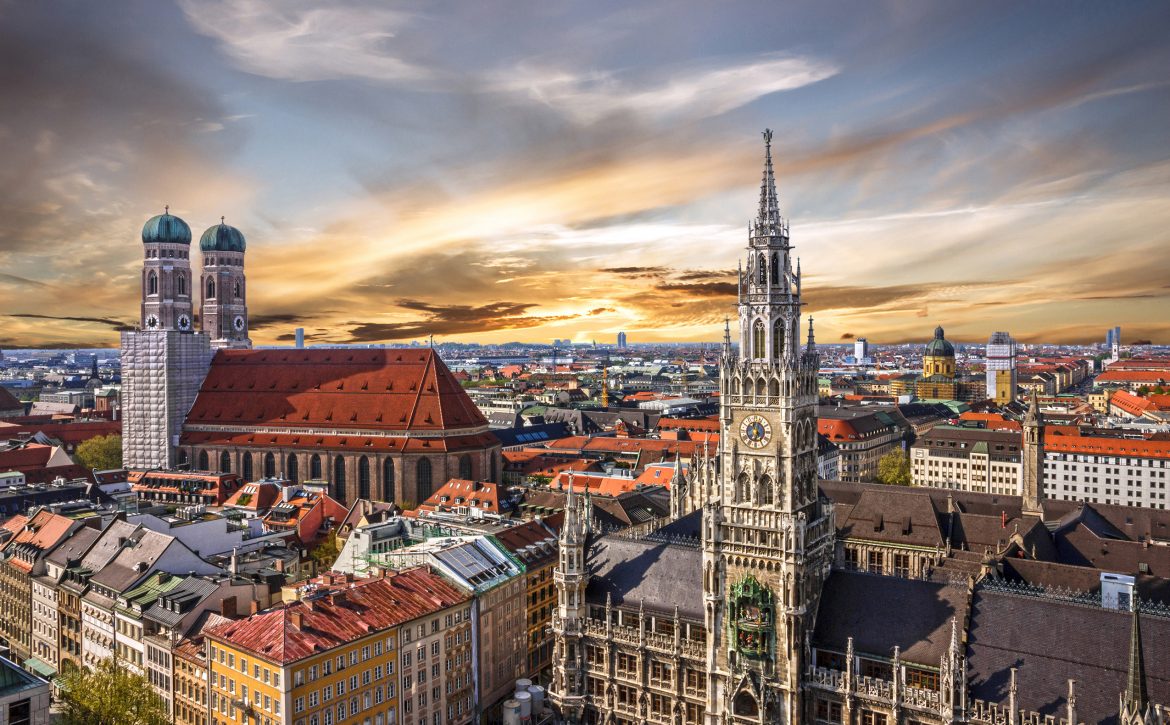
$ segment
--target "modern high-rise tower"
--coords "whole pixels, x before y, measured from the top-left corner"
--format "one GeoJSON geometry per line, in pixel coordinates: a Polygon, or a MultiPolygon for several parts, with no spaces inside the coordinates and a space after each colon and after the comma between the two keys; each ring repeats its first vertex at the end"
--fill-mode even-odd
{"type": "Polygon", "coordinates": [[[793,267],[788,225],[779,212],[770,148],[771,130],[765,131],[765,158],[757,219],[751,224],[746,266],[740,274],[738,301],[740,335],[738,356],[733,352],[729,333],[724,342],[721,361],[721,428],[718,477],[711,478],[703,498],[703,573],[708,665],[706,724],[713,725],[740,718],[771,723],[799,721],[803,710],[800,679],[805,670],[805,648],[822,587],[830,567],[834,532],[830,512],[818,498],[816,475],[817,437],[817,373],[819,364],[810,317],[806,346],[801,345],[801,276],[798,263],[793,267]]]}
{"type": "Polygon", "coordinates": [[[210,363],[211,353],[208,336],[195,331],[192,315],[194,289],[189,259],[191,236],[189,225],[167,211],[147,221],[141,235],[144,252],[144,262],[141,281],[141,317],[139,329],[121,334],[121,356],[123,428],[123,465],[130,468],[171,468],[177,463],[175,452],[182,423],[193,402],[210,363]]]}

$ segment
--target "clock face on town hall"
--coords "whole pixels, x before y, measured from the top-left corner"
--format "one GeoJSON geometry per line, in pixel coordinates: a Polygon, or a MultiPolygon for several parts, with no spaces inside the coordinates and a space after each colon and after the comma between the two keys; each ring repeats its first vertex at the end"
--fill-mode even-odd
{"type": "Polygon", "coordinates": [[[744,444],[751,448],[757,449],[767,445],[771,438],[772,433],[770,424],[766,418],[758,415],[749,415],[742,420],[740,427],[740,434],[744,444]]]}

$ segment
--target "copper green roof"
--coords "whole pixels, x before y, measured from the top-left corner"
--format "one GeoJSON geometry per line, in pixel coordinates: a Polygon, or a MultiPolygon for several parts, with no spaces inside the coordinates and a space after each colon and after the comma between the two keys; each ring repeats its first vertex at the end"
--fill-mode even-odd
{"type": "Polygon", "coordinates": [[[929,342],[926,347],[925,355],[930,356],[935,356],[954,357],[954,349],[952,344],[944,338],[944,329],[939,325],[934,332],[934,339],[929,342]]]}
{"type": "Polygon", "coordinates": [[[140,614],[152,606],[159,597],[173,589],[182,582],[183,578],[163,572],[155,572],[139,585],[125,593],[119,600],[126,600],[126,607],[119,603],[116,610],[133,615],[140,614]],[[135,605],[139,607],[135,612],[135,605]]]}
{"type": "Polygon", "coordinates": [[[203,233],[200,242],[200,247],[203,252],[244,252],[246,247],[245,239],[242,233],[236,228],[226,224],[222,222],[209,228],[203,233]]]}
{"type": "Polygon", "coordinates": [[[150,218],[143,227],[141,237],[143,243],[157,243],[190,244],[191,240],[191,231],[186,222],[176,216],[166,213],[150,218]]]}

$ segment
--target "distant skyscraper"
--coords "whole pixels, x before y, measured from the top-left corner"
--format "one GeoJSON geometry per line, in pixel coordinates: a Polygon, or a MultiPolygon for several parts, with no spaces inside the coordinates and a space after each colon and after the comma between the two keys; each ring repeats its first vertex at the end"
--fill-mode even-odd
{"type": "Polygon", "coordinates": [[[854,345],[854,356],[858,364],[862,364],[869,354],[868,342],[866,338],[856,338],[854,345]]]}
{"type": "Polygon", "coordinates": [[[295,347],[299,349],[304,348],[304,328],[296,328],[295,333],[295,347]]]}
{"type": "Polygon", "coordinates": [[[1017,383],[1016,356],[1016,343],[1009,333],[1000,331],[992,334],[987,344],[985,358],[986,380],[986,396],[1000,404],[1005,404],[1015,400],[1017,383]]]}
{"type": "Polygon", "coordinates": [[[627,336],[625,332],[619,332],[617,335],[617,348],[622,349],[627,348],[627,336]]]}

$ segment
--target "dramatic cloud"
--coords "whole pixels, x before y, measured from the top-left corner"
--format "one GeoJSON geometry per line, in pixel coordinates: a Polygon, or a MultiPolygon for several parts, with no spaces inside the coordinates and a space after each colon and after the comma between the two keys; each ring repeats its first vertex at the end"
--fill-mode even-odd
{"type": "Polygon", "coordinates": [[[313,343],[439,338],[483,341],[564,339],[717,340],[734,309],[737,265],[747,246],[746,224],[755,212],[763,150],[759,132],[770,126],[781,201],[803,271],[803,291],[821,340],[923,341],[937,323],[955,340],[980,340],[1000,328],[1026,340],[1091,340],[1118,323],[1132,336],[1170,342],[1163,311],[1170,305],[1170,125],[1170,44],[1164,38],[1170,4],[1084,7],[1072,14],[1037,5],[959,7],[862,5],[843,15],[817,4],[715,5],[687,0],[626,6],[573,2],[530,8],[509,5],[229,0],[141,3],[124,12],[52,1],[0,5],[0,220],[0,345],[117,344],[117,329],[137,322],[142,222],[168,204],[199,233],[222,215],[245,232],[253,339],[259,344],[289,341],[298,326],[313,343]]]}
{"type": "Polygon", "coordinates": [[[660,120],[680,115],[699,118],[723,114],[769,94],[795,89],[832,77],[839,70],[831,64],[809,58],[767,55],[744,61],[690,69],[661,78],[638,82],[626,81],[613,72],[580,73],[570,70],[555,70],[524,63],[500,75],[493,85],[495,89],[526,94],[532,99],[564,113],[579,123],[593,123],[611,114],[624,113],[660,120]]]}

